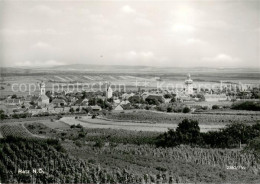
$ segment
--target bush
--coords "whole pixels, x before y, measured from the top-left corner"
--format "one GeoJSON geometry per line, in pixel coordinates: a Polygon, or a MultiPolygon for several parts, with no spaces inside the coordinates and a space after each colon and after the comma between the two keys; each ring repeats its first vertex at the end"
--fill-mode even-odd
{"type": "Polygon", "coordinates": [[[82,143],[78,140],[74,142],[76,146],[81,147],[82,147],[82,143]]]}
{"type": "Polygon", "coordinates": [[[224,128],[219,131],[215,131],[202,133],[201,134],[199,126],[197,121],[190,120],[184,119],[178,126],[175,131],[171,129],[167,132],[160,135],[156,138],[156,145],[164,147],[171,147],[176,146],[182,144],[194,145],[198,145],[203,147],[220,148],[232,148],[239,147],[243,144],[247,144],[256,137],[260,137],[260,123],[255,124],[251,126],[241,123],[233,123],[228,125],[224,128]]]}
{"type": "Polygon", "coordinates": [[[94,147],[102,148],[105,144],[103,140],[102,139],[98,139],[95,144],[94,147]]]}
{"type": "Polygon", "coordinates": [[[219,106],[218,105],[214,105],[213,104],[212,109],[216,110],[214,109],[219,109],[219,106]]]}
{"type": "Polygon", "coordinates": [[[231,108],[231,109],[240,110],[245,110],[256,111],[260,111],[260,102],[256,102],[246,101],[247,102],[238,103],[234,103],[231,108]]]}
{"type": "Polygon", "coordinates": [[[167,107],[167,112],[173,112],[173,108],[171,107],[167,107]]]}
{"type": "Polygon", "coordinates": [[[191,111],[190,108],[186,107],[184,107],[182,111],[184,113],[189,113],[191,111]]]}

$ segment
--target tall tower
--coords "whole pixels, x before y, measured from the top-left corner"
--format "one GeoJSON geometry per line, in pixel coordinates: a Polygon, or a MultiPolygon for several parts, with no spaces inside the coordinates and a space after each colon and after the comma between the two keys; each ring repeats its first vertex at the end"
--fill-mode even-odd
{"type": "Polygon", "coordinates": [[[46,83],[42,82],[39,84],[40,88],[40,95],[45,95],[45,84],[46,83]]]}
{"type": "Polygon", "coordinates": [[[106,82],[106,99],[112,98],[113,94],[113,91],[111,87],[111,83],[110,82],[106,82]]]}
{"type": "Polygon", "coordinates": [[[191,77],[189,73],[187,76],[187,79],[185,81],[185,94],[188,95],[192,95],[193,93],[193,84],[192,86],[193,82],[193,79],[192,81],[191,77]]]}
{"type": "Polygon", "coordinates": [[[109,86],[107,89],[106,93],[106,97],[107,99],[112,98],[113,94],[113,91],[111,87],[109,86]]]}

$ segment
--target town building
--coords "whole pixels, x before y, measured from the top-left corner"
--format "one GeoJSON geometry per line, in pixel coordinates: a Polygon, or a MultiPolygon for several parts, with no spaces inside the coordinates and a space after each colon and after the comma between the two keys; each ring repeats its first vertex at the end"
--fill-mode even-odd
{"type": "Polygon", "coordinates": [[[113,91],[111,87],[109,86],[107,89],[106,93],[106,97],[107,99],[112,98],[113,94],[113,91]]]}
{"type": "Polygon", "coordinates": [[[228,100],[227,96],[225,95],[227,94],[205,94],[204,97],[205,97],[205,101],[208,102],[213,102],[224,101],[228,100]]]}
{"type": "Polygon", "coordinates": [[[188,95],[192,95],[193,93],[193,79],[192,81],[191,77],[189,73],[187,76],[187,79],[185,81],[185,94],[188,95]]]}

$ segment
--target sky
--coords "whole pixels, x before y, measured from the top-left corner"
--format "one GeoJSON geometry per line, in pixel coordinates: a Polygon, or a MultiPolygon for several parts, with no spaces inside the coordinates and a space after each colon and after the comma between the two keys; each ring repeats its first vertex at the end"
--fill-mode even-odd
{"type": "Polygon", "coordinates": [[[76,64],[121,65],[138,65],[172,67],[260,67],[260,0],[197,0],[189,1],[185,0],[161,1],[154,0],[130,1],[109,0],[111,1],[71,0],[9,0],[0,1],[0,67],[9,67],[26,66],[31,67],[76,64]]]}

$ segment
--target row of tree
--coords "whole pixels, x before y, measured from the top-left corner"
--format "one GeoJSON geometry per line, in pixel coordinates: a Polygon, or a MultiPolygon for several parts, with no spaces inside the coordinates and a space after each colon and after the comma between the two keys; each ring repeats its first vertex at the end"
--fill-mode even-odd
{"type": "Polygon", "coordinates": [[[182,144],[186,144],[194,146],[198,146],[216,148],[226,148],[241,147],[242,144],[247,144],[255,138],[260,137],[260,123],[252,125],[248,125],[241,123],[235,123],[229,124],[224,128],[218,131],[200,132],[200,129],[198,121],[190,120],[185,118],[178,126],[175,130],[171,129],[163,134],[157,137],[156,144],[158,146],[167,147],[171,147],[176,146],[182,144]]]}

